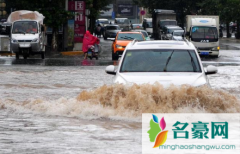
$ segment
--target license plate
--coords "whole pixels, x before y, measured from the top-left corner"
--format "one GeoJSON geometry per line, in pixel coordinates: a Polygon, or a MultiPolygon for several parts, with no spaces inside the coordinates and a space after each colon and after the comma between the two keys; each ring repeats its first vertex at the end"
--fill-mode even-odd
{"type": "Polygon", "coordinates": [[[92,54],[92,52],[88,52],[88,55],[91,56],[92,54]]]}
{"type": "Polygon", "coordinates": [[[200,52],[201,55],[209,55],[209,52],[200,52]]]}

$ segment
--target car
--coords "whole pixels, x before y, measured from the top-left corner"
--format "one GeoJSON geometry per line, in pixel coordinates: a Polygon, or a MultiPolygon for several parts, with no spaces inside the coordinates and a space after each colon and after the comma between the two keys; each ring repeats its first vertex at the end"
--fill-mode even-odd
{"type": "Polygon", "coordinates": [[[172,40],[172,32],[176,30],[183,30],[181,27],[172,25],[166,25],[165,27],[164,25],[162,36],[161,35],[162,38],[160,39],[165,40],[172,40]]]}
{"type": "Polygon", "coordinates": [[[133,41],[134,39],[138,41],[144,41],[145,39],[145,38],[141,32],[118,32],[116,37],[117,38],[113,39],[112,48],[112,60],[118,60],[120,54],[121,56],[122,54],[129,42],[133,41]]]}
{"type": "Polygon", "coordinates": [[[138,29],[140,30],[131,30],[135,32],[140,32],[144,35],[145,39],[146,40],[150,40],[150,38],[147,32],[148,31],[142,30],[138,29]]]}
{"type": "Polygon", "coordinates": [[[105,70],[107,74],[115,75],[113,82],[120,84],[153,84],[157,81],[165,87],[167,87],[173,84],[177,86],[184,85],[188,85],[196,87],[205,85],[209,86],[207,75],[217,73],[217,67],[210,65],[204,68],[202,64],[196,48],[192,43],[187,41],[161,40],[156,41],[145,41],[139,42],[133,41],[128,44],[121,58],[117,67],[113,65],[107,66],[105,70]]]}
{"type": "Polygon", "coordinates": [[[184,37],[184,30],[174,30],[172,33],[172,40],[174,40],[183,41],[184,37]]]}
{"type": "Polygon", "coordinates": [[[142,24],[132,24],[132,28],[133,30],[138,29],[143,29],[142,24]]]}
{"type": "Polygon", "coordinates": [[[96,25],[95,26],[96,28],[98,24],[99,24],[104,27],[109,24],[109,20],[107,19],[97,19],[95,23],[96,25]]]}
{"type": "Polygon", "coordinates": [[[122,31],[127,31],[131,30],[131,20],[130,20],[127,18],[115,18],[114,23],[120,26],[120,27],[122,31]]]}
{"type": "Polygon", "coordinates": [[[108,38],[115,38],[117,33],[121,31],[120,26],[118,25],[107,25],[104,29],[103,36],[105,40],[108,38]]]}

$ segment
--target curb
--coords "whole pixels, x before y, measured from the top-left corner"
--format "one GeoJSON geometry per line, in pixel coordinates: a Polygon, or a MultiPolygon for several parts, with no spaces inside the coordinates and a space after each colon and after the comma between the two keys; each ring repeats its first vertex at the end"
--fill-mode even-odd
{"type": "Polygon", "coordinates": [[[0,56],[15,56],[15,53],[5,52],[0,52],[0,56]]]}
{"type": "Polygon", "coordinates": [[[61,52],[62,55],[70,55],[68,56],[80,55],[84,54],[83,51],[68,51],[64,52],[61,52]]]}

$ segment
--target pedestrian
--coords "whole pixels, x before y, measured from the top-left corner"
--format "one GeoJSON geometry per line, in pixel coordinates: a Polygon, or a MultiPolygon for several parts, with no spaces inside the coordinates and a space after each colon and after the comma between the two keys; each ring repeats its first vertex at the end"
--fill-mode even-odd
{"type": "Polygon", "coordinates": [[[99,44],[100,42],[98,38],[94,36],[88,31],[86,31],[86,32],[83,39],[82,51],[84,52],[84,59],[87,59],[87,55],[88,47],[95,44],[99,44]]]}
{"type": "Polygon", "coordinates": [[[98,24],[96,29],[97,35],[97,37],[101,37],[102,28],[100,24],[98,24]]]}

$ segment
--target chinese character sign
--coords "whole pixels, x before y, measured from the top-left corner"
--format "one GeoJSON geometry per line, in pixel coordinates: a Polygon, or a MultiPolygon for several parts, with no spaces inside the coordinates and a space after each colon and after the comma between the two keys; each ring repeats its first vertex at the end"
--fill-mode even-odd
{"type": "Polygon", "coordinates": [[[75,1],[75,11],[84,11],[85,9],[84,1],[75,1]]]}
{"type": "Polygon", "coordinates": [[[85,25],[85,17],[83,12],[75,12],[75,24],[84,25],[85,25]]]}
{"type": "Polygon", "coordinates": [[[85,34],[85,28],[86,30],[85,21],[85,1],[69,1],[68,4],[68,9],[69,11],[73,11],[74,13],[74,42],[80,43],[81,42],[82,42],[83,35],[85,34]]]}

